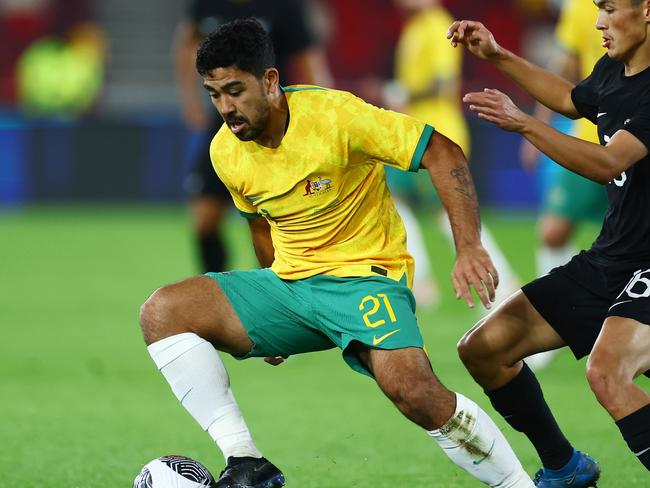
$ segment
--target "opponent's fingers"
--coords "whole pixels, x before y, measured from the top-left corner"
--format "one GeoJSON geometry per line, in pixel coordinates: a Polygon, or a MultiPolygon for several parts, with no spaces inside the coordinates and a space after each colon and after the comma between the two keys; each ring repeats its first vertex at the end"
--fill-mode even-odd
{"type": "Polygon", "coordinates": [[[499,118],[495,116],[489,115],[482,113],[475,110],[475,112],[477,112],[477,116],[481,119],[482,119],[501,127],[501,122],[503,121],[499,118]]]}
{"type": "Polygon", "coordinates": [[[490,116],[497,117],[501,112],[496,108],[481,104],[470,104],[468,107],[471,111],[490,116]]]}
{"type": "Polygon", "coordinates": [[[460,21],[454,21],[450,26],[447,31],[446,36],[447,39],[451,39],[457,31],[460,24],[460,21]]]}
{"type": "Polygon", "coordinates": [[[499,97],[493,93],[489,93],[485,90],[481,92],[471,92],[467,93],[462,97],[462,101],[466,103],[489,104],[496,106],[500,101],[499,97]]]}

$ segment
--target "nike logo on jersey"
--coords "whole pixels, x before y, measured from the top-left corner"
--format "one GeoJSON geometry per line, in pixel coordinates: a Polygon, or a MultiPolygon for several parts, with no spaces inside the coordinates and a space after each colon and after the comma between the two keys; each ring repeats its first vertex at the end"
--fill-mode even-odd
{"type": "Polygon", "coordinates": [[[396,329],[378,338],[377,337],[373,335],[373,346],[375,346],[379,344],[389,337],[396,333],[400,331],[400,329],[396,329]]]}
{"type": "Polygon", "coordinates": [[[608,112],[603,112],[601,113],[597,113],[597,118],[601,118],[599,117],[606,115],[607,113],[608,112]]]}

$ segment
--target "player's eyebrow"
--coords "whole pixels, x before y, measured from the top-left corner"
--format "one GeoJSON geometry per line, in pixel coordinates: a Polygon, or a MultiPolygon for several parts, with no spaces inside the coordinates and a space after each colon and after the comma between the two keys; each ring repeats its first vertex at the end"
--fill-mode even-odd
{"type": "Polygon", "coordinates": [[[593,3],[599,8],[601,8],[606,4],[611,2],[608,0],[593,0],[593,3]]]}
{"type": "MultiPolygon", "coordinates": [[[[245,86],[243,82],[238,80],[234,80],[234,81],[229,82],[219,88],[223,91],[226,91],[233,88],[238,88],[241,86],[245,86]]],[[[217,90],[210,85],[204,82],[203,86],[210,92],[216,92],[217,90]]]]}

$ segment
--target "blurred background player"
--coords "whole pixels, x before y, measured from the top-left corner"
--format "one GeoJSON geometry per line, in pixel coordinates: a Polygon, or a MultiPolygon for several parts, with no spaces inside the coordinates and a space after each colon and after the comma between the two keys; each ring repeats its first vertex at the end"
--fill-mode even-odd
{"type": "Polygon", "coordinates": [[[286,77],[281,80],[282,84],[300,83],[333,86],[323,52],[316,42],[309,23],[307,7],[309,3],[299,0],[277,0],[272,2],[261,0],[193,0],[190,4],[187,17],[177,28],[175,56],[176,76],[180,93],[181,109],[186,125],[190,130],[199,131],[201,136],[194,147],[192,169],[185,186],[191,197],[192,220],[203,271],[224,271],[227,260],[227,250],[221,235],[222,222],[231,204],[228,192],[213,170],[209,155],[209,143],[223,122],[219,116],[208,112],[205,94],[195,70],[196,51],[202,38],[217,27],[237,18],[254,17],[260,21],[271,37],[277,56],[279,71],[286,77]]]}
{"type": "MultiPolygon", "coordinates": [[[[460,83],[462,67],[462,51],[453,49],[442,34],[454,19],[439,0],[393,0],[407,18],[398,42],[395,63],[395,79],[385,85],[383,103],[390,109],[408,114],[431,125],[458,144],[469,159],[471,147],[469,132],[460,101],[460,83]]],[[[386,166],[387,177],[394,200],[407,231],[407,247],[417,263],[414,279],[413,290],[419,305],[435,305],[439,298],[438,291],[422,230],[412,207],[437,199],[425,175],[411,175],[386,166]]],[[[482,239],[500,273],[501,281],[496,301],[499,302],[518,289],[520,282],[489,231],[484,224],[482,230],[482,239]]],[[[441,229],[453,246],[453,239],[447,217],[443,213],[439,220],[441,229]]]]}
{"type": "MultiPolygon", "coordinates": [[[[554,268],[565,264],[578,252],[572,240],[580,222],[601,223],[607,208],[607,197],[603,186],[565,169],[542,155],[525,139],[521,147],[522,164],[532,169],[539,159],[539,173],[543,202],[542,212],[538,224],[539,246],[536,253],[536,271],[538,276],[542,276],[554,268]]],[[[588,77],[597,61],[606,51],[602,48],[601,35],[595,27],[597,12],[591,3],[578,0],[564,0],[556,30],[557,52],[549,69],[576,83],[588,77]]],[[[557,115],[553,116],[552,112],[538,103],[535,113],[536,117],[547,122],[553,120],[554,127],[581,139],[598,143],[597,127],[586,119],[580,119],[573,123],[567,118],[557,115]]],[[[550,363],[558,351],[549,351],[528,357],[527,362],[532,369],[541,369],[550,363]]]]}

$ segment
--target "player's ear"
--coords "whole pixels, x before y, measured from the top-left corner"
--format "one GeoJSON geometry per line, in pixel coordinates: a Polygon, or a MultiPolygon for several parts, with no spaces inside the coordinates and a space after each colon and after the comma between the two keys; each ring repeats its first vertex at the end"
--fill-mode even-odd
{"type": "Polygon", "coordinates": [[[269,94],[273,93],[279,89],[279,71],[275,68],[267,68],[263,75],[263,80],[266,93],[269,94]]]}

